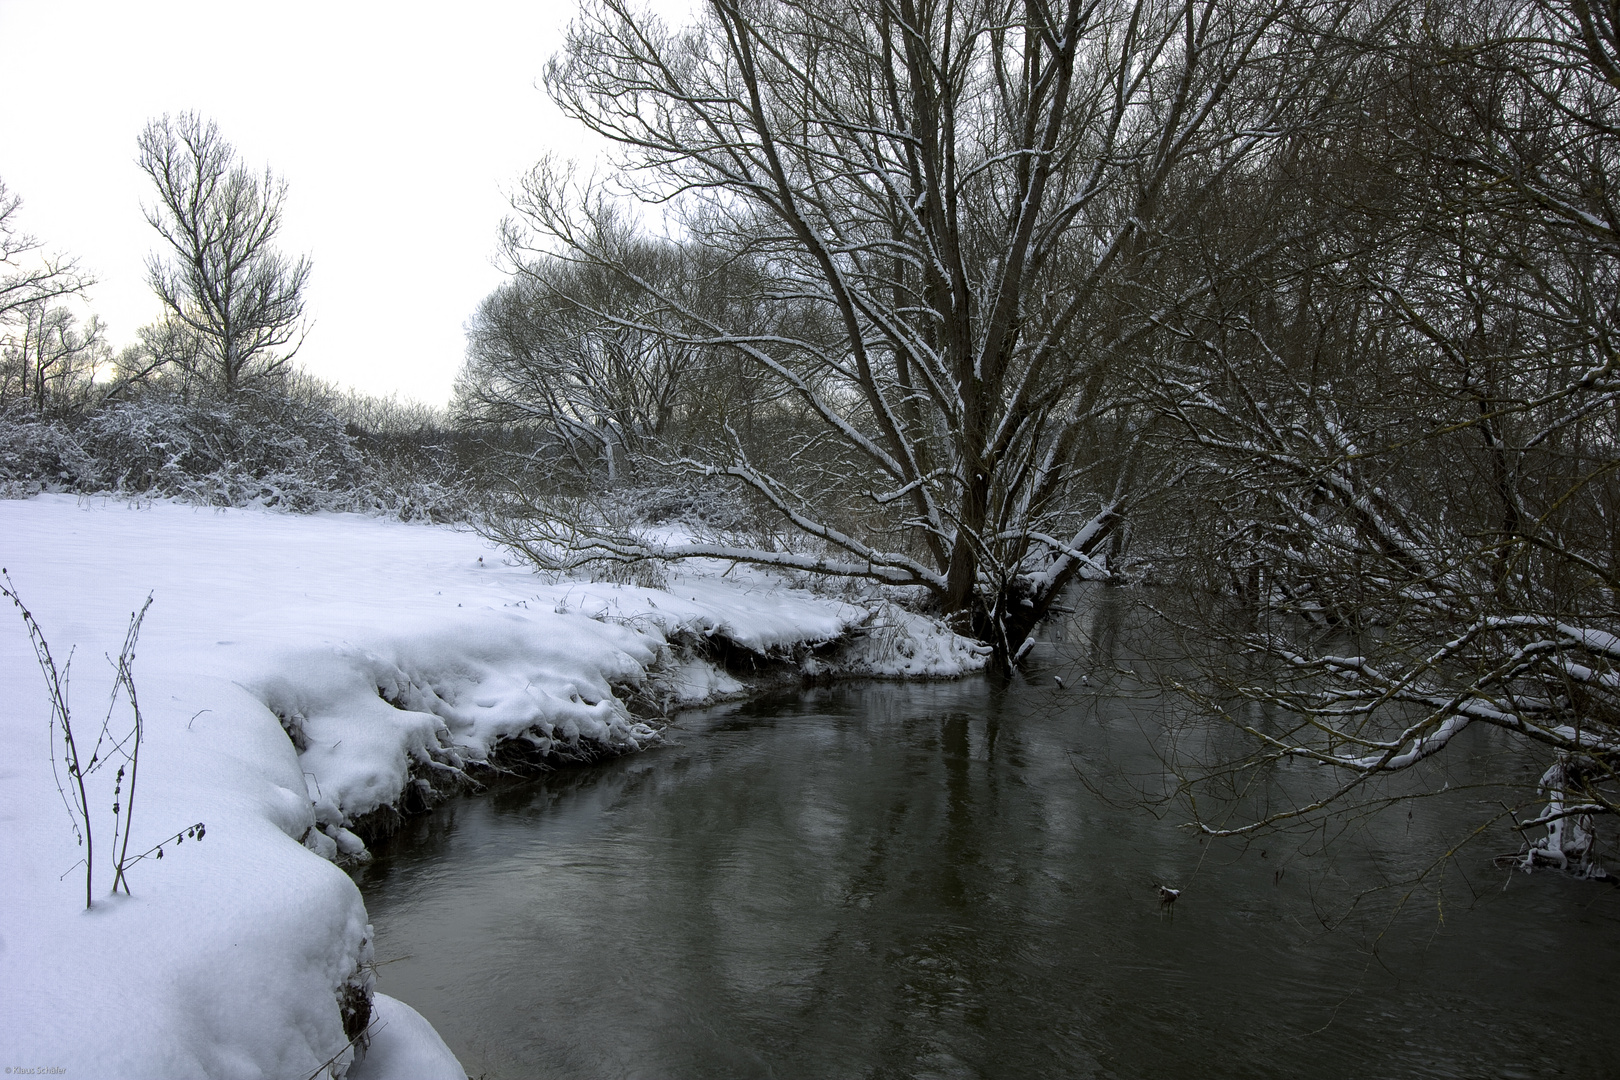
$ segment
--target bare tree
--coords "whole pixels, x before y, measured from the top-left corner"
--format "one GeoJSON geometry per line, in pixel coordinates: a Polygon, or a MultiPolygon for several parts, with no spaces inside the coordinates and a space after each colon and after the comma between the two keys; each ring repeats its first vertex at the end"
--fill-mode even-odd
{"type": "Polygon", "coordinates": [[[153,254],[147,262],[148,281],[165,306],[169,318],[192,333],[200,347],[200,362],[212,380],[228,394],[283,367],[296,351],[306,332],[304,290],[312,267],[306,257],[292,262],[272,245],[280,229],[287,186],[267,168],[259,177],[238,161],[236,151],[215,126],[192,112],[150,122],[140,136],[138,164],[156,186],[157,202],[146,210],[147,219],[168,245],[168,258],[153,254]]]}
{"type": "Polygon", "coordinates": [[[84,403],[98,366],[110,359],[110,351],[105,342],[103,324],[94,315],[81,327],[75,314],[66,307],[39,300],[17,309],[17,327],[0,354],[0,408],[11,398],[29,403],[39,413],[84,403]]]}
{"type": "Polygon", "coordinates": [[[170,316],[137,329],[136,341],[125,346],[114,358],[111,378],[106,385],[102,400],[108,402],[128,396],[139,389],[161,384],[165,390],[188,400],[205,389],[207,371],[201,337],[192,327],[170,316]]]}
{"type": "Polygon", "coordinates": [[[1155,484],[1138,457],[1146,417],[1121,387],[1152,319],[1135,301],[1177,219],[1197,214],[1210,182],[1240,167],[1295,122],[1311,73],[1311,17],[1328,17],[1334,5],[1281,4],[1180,0],[1070,0],[1066,3],[710,0],[700,26],[675,35],[616,0],[587,6],[546,82],[562,109],[622,148],[627,181],[645,198],[661,201],[709,266],[746,266],[749,292],[702,311],[637,275],[591,220],[593,195],[572,196],[564,177],[539,169],[518,201],[528,227],[567,260],[615,269],[654,296],[667,317],[654,326],[593,308],[594,315],[735,355],[758,370],[774,401],[793,400],[814,425],[772,468],[740,437],[688,459],[688,468],[745,484],[792,527],[789,547],[674,546],[572,536],[569,544],[611,559],[723,557],[920,587],[1010,662],[1055,597],[1080,571],[1104,572],[1103,546],[1140,494],[1155,484]]]}
{"type": "MultiPolygon", "coordinates": [[[[82,293],[93,281],[80,270],[75,260],[42,252],[41,242],[21,229],[19,218],[21,198],[9,192],[0,179],[0,341],[20,364],[25,341],[37,341],[36,324],[53,302],[82,293]]],[[[30,396],[25,387],[23,396],[30,396]]]]}
{"type": "Polygon", "coordinates": [[[1203,768],[1189,792],[1270,788],[1291,761],[1326,765],[1247,821],[1202,816],[1205,829],[1224,834],[1310,819],[1401,790],[1399,776],[1433,762],[1479,727],[1512,746],[1500,811],[1524,836],[1521,864],[1554,864],[1601,876],[1595,822],[1620,810],[1620,529],[1615,417],[1620,400],[1620,357],[1613,334],[1620,314],[1620,45],[1612,12],[1575,0],[1515,0],[1461,11],[1404,4],[1366,47],[1338,129],[1244,192],[1243,206],[1301,225],[1287,254],[1239,271],[1241,237],[1255,230],[1239,210],[1201,244],[1203,274],[1222,283],[1163,322],[1180,344],[1152,392],[1183,438],[1176,451],[1196,465],[1188,499],[1201,508],[1203,562],[1250,606],[1242,622],[1228,608],[1199,627],[1234,647],[1240,669],[1227,669],[1203,701],[1253,741],[1203,768]]]}
{"type": "MultiPolygon", "coordinates": [[[[660,315],[647,307],[648,292],[611,269],[554,259],[528,259],[518,265],[513,279],[486,298],[468,325],[468,359],[457,385],[456,411],[463,421],[478,425],[511,425],[531,428],[554,444],[559,460],[570,462],[574,482],[588,484],[599,475],[609,486],[635,473],[639,461],[678,445],[676,427],[688,428],[703,396],[714,393],[708,353],[673,336],[645,328],[660,315]],[[604,320],[595,311],[614,311],[617,318],[604,320]]],[[[657,282],[660,290],[681,295],[689,302],[695,264],[677,244],[642,241],[639,253],[625,256],[640,280],[657,282]]]]}

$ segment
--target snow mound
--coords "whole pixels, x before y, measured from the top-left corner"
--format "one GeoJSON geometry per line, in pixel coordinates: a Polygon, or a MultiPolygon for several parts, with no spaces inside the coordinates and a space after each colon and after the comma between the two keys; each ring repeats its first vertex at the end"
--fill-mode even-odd
{"type": "Polygon", "coordinates": [[[864,675],[887,678],[955,678],[984,669],[990,653],[989,647],[955,633],[936,620],[910,612],[889,601],[882,601],[873,609],[865,622],[826,659],[808,658],[803,665],[806,674],[864,675]]]}
{"type": "Polygon", "coordinates": [[[411,1007],[395,999],[379,993],[374,995],[370,1043],[363,1059],[349,1073],[348,1080],[466,1080],[467,1074],[456,1057],[429,1023],[411,1007]]]}
{"type": "Polygon", "coordinates": [[[718,577],[671,573],[665,590],[605,583],[565,582],[543,588],[537,595],[554,604],[555,612],[576,612],[593,619],[620,623],[667,640],[697,641],[719,639],[762,656],[779,655],[837,639],[869,617],[866,609],[746,574],[734,582],[718,577]]]}
{"type": "MultiPolygon", "coordinates": [[[[658,741],[654,729],[630,716],[615,687],[639,684],[661,655],[661,641],[628,628],[554,613],[523,614],[507,610],[431,618],[378,635],[363,646],[276,651],[239,681],[276,715],[297,749],[317,822],[344,855],[359,855],[346,829],[365,814],[400,801],[413,781],[431,784],[434,774],[465,778],[469,764],[487,764],[502,741],[520,739],[546,758],[584,759],[637,750],[658,741]]],[[[316,839],[314,849],[330,855],[328,846],[316,839]]]]}

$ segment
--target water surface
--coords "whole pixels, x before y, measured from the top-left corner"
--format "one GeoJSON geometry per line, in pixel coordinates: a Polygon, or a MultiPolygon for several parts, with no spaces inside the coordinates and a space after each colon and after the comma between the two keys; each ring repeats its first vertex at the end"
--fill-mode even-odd
{"type": "Polygon", "coordinates": [[[1163,768],[1151,748],[1165,705],[1150,697],[1053,683],[1048,674],[1030,682],[841,686],[685,717],[660,750],[444,806],[386,846],[360,877],[377,934],[380,990],[409,1002],[431,1020],[474,1077],[1599,1077],[1620,1075],[1620,1052],[1607,1026],[1619,1001],[1620,910],[1615,889],[1550,875],[1506,875],[1491,868],[1488,846],[1464,855],[1398,910],[1400,890],[1376,892],[1345,914],[1354,897],[1426,863],[1467,830],[1469,806],[1426,802],[1350,829],[1322,856],[1315,837],[1201,845],[1174,811],[1159,817],[1119,793],[1163,784],[1163,768]],[[1173,908],[1159,904],[1161,882],[1183,890],[1173,908]]]}

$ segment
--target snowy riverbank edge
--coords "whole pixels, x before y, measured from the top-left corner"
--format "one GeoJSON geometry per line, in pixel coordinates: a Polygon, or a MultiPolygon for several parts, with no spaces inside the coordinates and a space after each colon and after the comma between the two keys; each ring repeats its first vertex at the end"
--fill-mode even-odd
{"type": "MultiPolygon", "coordinates": [[[[0,734],[10,751],[0,763],[0,839],[9,871],[0,881],[0,1053],[13,1068],[66,1069],[69,1075],[351,1077],[462,1075],[430,1027],[403,1004],[372,996],[370,929],[358,890],[333,860],[365,858],[363,834],[389,808],[424,806],[513,753],[526,761],[584,759],[637,750],[659,740],[643,714],[741,694],[744,685],[705,658],[704,642],[801,666],[806,673],[945,678],[983,667],[982,649],[890,604],[851,605],[790,589],[768,577],[721,565],[674,577],[666,590],[575,582],[546,584],[471,533],[345,514],[295,515],[47,496],[0,502],[0,557],[63,664],[73,648],[71,707],[80,739],[100,728],[112,685],[111,667],[132,611],[154,596],[134,663],[145,727],[131,847],[143,850],[197,820],[207,824],[205,841],[165,846],[165,859],[136,864],[130,897],[111,897],[104,842],[111,835],[114,776],[90,776],[97,904],[85,912],[82,855],[53,772],[50,710],[30,643],[13,611],[0,626],[0,734]],[[373,1049],[356,1067],[341,1003],[350,1033],[369,1024],[373,1049]]],[[[113,732],[129,727],[127,705],[113,708],[113,732]]]]}

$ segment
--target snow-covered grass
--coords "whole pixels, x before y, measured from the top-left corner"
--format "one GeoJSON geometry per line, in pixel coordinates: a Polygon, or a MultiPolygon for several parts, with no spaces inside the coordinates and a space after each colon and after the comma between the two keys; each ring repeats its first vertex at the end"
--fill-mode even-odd
{"type": "MultiPolygon", "coordinates": [[[[704,640],[821,670],[944,677],[983,666],[982,650],[890,604],[874,609],[786,589],[770,576],[717,566],[670,576],[667,590],[573,581],[546,584],[471,532],[351,515],[295,515],[48,496],[0,502],[0,559],[61,660],[73,650],[71,702],[77,724],[100,725],[130,614],[152,595],[133,666],[146,726],[132,848],[140,850],[199,820],[208,837],[134,866],[131,897],[102,896],[85,912],[80,854],[51,768],[50,703],[21,620],[0,621],[0,739],[0,834],[6,869],[0,877],[0,1055],[13,1066],[66,1069],[71,1076],[341,1076],[352,1062],[339,1001],[363,1002],[370,987],[370,932],[358,889],[333,860],[364,857],[365,820],[385,808],[430,803],[435,793],[485,774],[513,746],[533,760],[582,759],[645,747],[659,739],[646,714],[742,692],[742,684],[705,657],[704,640]]],[[[409,1007],[377,998],[372,1016],[373,1048],[352,1076],[456,1075],[454,1059],[409,1007]]],[[[91,813],[111,812],[113,777],[89,776],[91,813]]]]}

